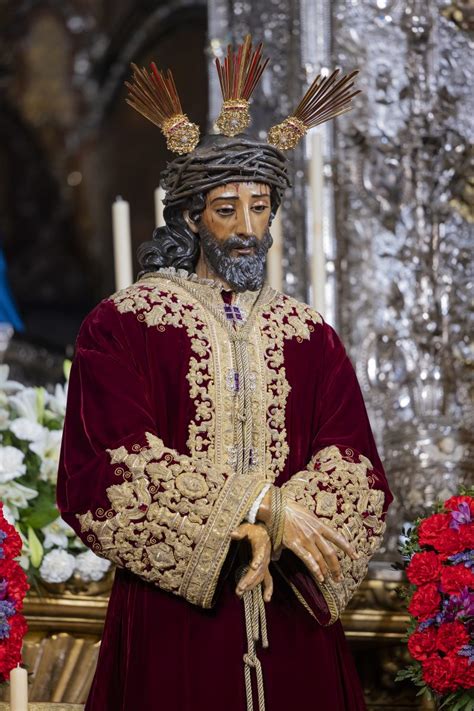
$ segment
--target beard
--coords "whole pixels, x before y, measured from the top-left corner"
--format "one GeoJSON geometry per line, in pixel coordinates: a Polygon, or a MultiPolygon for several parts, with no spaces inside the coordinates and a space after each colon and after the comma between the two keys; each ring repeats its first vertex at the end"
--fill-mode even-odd
{"type": "Polygon", "coordinates": [[[244,239],[234,235],[229,236],[223,243],[217,240],[214,234],[202,224],[199,231],[200,241],[205,258],[216,274],[224,281],[228,283],[232,290],[237,292],[250,291],[259,291],[264,284],[266,257],[267,253],[273,243],[268,227],[260,241],[255,235],[251,235],[244,239]],[[254,253],[249,255],[231,256],[232,249],[254,248],[254,253]]]}

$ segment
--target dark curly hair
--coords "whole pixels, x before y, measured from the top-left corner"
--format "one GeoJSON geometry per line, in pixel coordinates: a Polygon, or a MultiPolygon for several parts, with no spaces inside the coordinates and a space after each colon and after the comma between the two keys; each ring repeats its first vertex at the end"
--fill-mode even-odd
{"type": "Polygon", "coordinates": [[[199,235],[194,233],[188,226],[183,215],[183,210],[189,210],[189,215],[197,223],[205,206],[205,194],[201,193],[191,197],[180,205],[165,208],[164,215],[166,225],[155,229],[151,240],[140,245],[137,251],[137,255],[141,270],[139,274],[139,279],[144,273],[152,272],[164,267],[173,267],[177,269],[184,269],[190,273],[194,271],[199,255],[199,235]]]}

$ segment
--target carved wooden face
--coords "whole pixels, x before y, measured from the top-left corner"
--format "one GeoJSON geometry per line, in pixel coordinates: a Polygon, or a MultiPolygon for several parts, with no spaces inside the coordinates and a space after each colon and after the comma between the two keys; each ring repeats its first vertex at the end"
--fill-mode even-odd
{"type": "MultiPolygon", "coordinates": [[[[213,189],[206,195],[206,205],[199,223],[187,223],[195,233],[200,232],[202,225],[207,231],[211,232],[216,240],[222,243],[232,236],[236,236],[244,240],[253,236],[261,240],[268,229],[271,210],[270,186],[264,183],[252,182],[237,182],[220,186],[213,189]]],[[[231,256],[239,256],[253,254],[254,248],[250,247],[232,250],[231,256]]]]}

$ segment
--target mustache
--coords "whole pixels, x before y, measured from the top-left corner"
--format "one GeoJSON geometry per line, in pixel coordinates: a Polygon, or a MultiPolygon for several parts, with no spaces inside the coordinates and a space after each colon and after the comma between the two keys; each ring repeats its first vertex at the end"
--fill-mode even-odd
{"type": "Polygon", "coordinates": [[[233,236],[228,237],[222,247],[222,251],[226,254],[230,254],[231,251],[235,249],[240,249],[257,248],[259,245],[259,241],[256,235],[251,235],[244,239],[235,235],[231,235],[233,236]]]}

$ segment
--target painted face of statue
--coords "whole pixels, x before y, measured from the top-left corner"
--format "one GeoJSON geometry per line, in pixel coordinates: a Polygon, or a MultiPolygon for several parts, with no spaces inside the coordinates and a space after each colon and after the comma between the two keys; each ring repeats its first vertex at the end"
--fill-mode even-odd
{"type": "Polygon", "coordinates": [[[227,283],[234,291],[258,290],[262,287],[264,280],[266,255],[272,243],[269,227],[271,208],[270,186],[255,182],[236,182],[216,187],[207,194],[205,208],[198,223],[189,224],[193,231],[200,233],[201,258],[206,261],[214,273],[227,283]]]}

